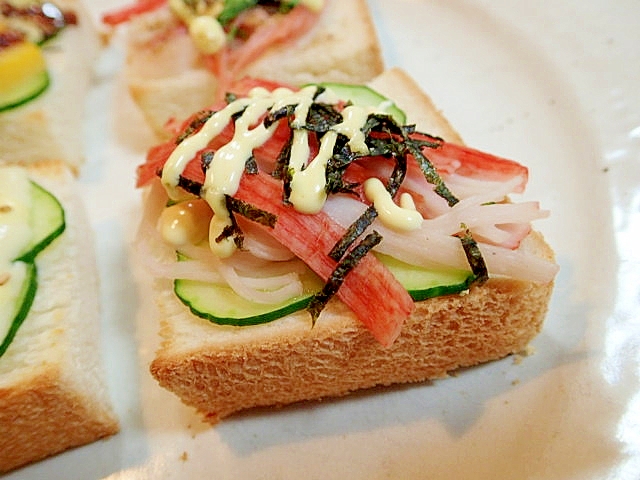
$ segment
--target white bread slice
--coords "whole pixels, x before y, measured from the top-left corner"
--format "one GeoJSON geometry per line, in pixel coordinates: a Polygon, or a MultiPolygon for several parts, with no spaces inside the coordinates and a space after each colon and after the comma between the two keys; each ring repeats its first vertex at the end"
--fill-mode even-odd
{"type": "MultiPolygon", "coordinates": [[[[326,0],[326,5],[315,27],[299,39],[273,48],[240,74],[298,85],[310,82],[331,81],[357,84],[367,82],[383,71],[383,63],[380,48],[366,0],[326,0]]],[[[217,81],[214,75],[202,65],[188,35],[175,35],[162,44],[155,42],[151,48],[148,41],[153,32],[163,28],[173,20],[167,10],[161,10],[138,18],[132,22],[128,40],[127,69],[127,81],[132,97],[141,109],[148,123],[159,136],[167,135],[164,127],[168,119],[174,118],[181,120],[213,102],[217,87],[217,81]]]]}
{"type": "Polygon", "coordinates": [[[79,446],[116,433],[120,428],[108,395],[100,353],[100,342],[97,274],[89,226],[75,189],[73,175],[63,163],[35,163],[29,166],[30,177],[55,195],[65,208],[67,230],[36,257],[39,285],[31,310],[8,349],[0,360],[0,473],[7,471],[74,447],[79,446]]]}
{"type": "MultiPolygon", "coordinates": [[[[391,347],[383,348],[362,325],[345,305],[335,299],[328,304],[313,328],[307,312],[300,312],[267,324],[249,327],[227,327],[215,325],[194,316],[176,299],[169,282],[157,282],[156,289],[161,317],[161,344],[149,369],[160,385],[178,395],[185,404],[195,407],[211,423],[238,411],[252,407],[283,405],[304,400],[341,396],[356,390],[381,385],[422,381],[446,376],[449,372],[523,351],[541,328],[554,283],[541,284],[495,277],[481,286],[474,285],[468,293],[444,296],[418,302],[415,311],[405,323],[399,337],[391,347]]],[[[458,135],[413,81],[401,70],[389,70],[371,83],[376,89],[394,99],[422,131],[437,134],[454,141],[459,141],[458,135]]],[[[523,241],[520,248],[544,258],[553,259],[553,253],[540,234],[533,232],[523,241]]]]}
{"type": "Polygon", "coordinates": [[[68,163],[76,174],[85,160],[83,140],[83,121],[85,110],[85,98],[90,85],[92,64],[98,49],[99,42],[94,26],[82,4],[76,0],[62,0],[54,3],[61,8],[65,8],[76,13],[78,18],[78,25],[68,26],[54,38],[46,42],[43,49],[50,76],[50,84],[45,92],[33,100],[11,110],[0,112],[0,161],[36,162],[56,160],[68,163]]]}

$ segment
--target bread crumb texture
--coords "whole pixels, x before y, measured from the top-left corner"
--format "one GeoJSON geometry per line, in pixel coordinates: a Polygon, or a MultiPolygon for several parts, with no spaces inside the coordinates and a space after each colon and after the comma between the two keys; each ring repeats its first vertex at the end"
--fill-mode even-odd
{"type": "MultiPolygon", "coordinates": [[[[400,336],[390,348],[381,347],[343,304],[332,300],[312,329],[305,312],[265,325],[237,328],[221,327],[193,317],[166,287],[159,297],[163,317],[161,333],[164,340],[151,366],[151,372],[161,385],[179,396],[185,404],[195,407],[212,424],[237,411],[253,407],[283,405],[305,400],[342,396],[359,389],[440,378],[461,367],[471,366],[523,351],[534,336],[540,331],[553,285],[493,278],[482,286],[474,286],[467,295],[449,295],[417,303],[415,311],[406,322],[400,336]]],[[[540,248],[541,236],[532,239],[540,248]]]]}

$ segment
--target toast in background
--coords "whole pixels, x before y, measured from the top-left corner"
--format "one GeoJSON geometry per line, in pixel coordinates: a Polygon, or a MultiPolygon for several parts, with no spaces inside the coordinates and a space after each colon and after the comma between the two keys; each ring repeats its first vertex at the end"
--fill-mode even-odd
{"type": "Polygon", "coordinates": [[[65,231],[36,256],[38,287],[31,309],[5,353],[0,358],[0,472],[5,472],[63,451],[116,433],[120,428],[111,404],[105,381],[101,356],[98,279],[89,225],[76,193],[73,173],[59,161],[28,165],[30,178],[53,194],[63,206],[66,223],[65,231]]]}
{"type": "MultiPolygon", "coordinates": [[[[147,121],[158,135],[166,136],[165,124],[171,119],[182,120],[197,110],[213,103],[216,97],[218,82],[216,77],[204,64],[190,37],[183,31],[171,34],[169,41],[157,42],[158,32],[171,31],[176,20],[167,7],[134,18],[129,26],[127,41],[127,82],[133,98],[144,114],[147,121]]],[[[376,33],[366,0],[327,0],[316,25],[302,37],[271,48],[239,74],[239,78],[245,75],[297,85],[310,82],[329,81],[351,83],[365,83],[383,71],[383,63],[376,33]]]]}
{"type": "Polygon", "coordinates": [[[76,0],[56,0],[54,5],[76,15],[77,24],[68,25],[54,37],[45,41],[42,47],[49,75],[50,83],[46,90],[37,97],[9,110],[0,111],[0,161],[36,162],[56,160],[67,162],[76,174],[85,160],[83,140],[83,120],[85,109],[85,98],[91,82],[92,66],[100,44],[94,26],[82,3],[76,0]]]}

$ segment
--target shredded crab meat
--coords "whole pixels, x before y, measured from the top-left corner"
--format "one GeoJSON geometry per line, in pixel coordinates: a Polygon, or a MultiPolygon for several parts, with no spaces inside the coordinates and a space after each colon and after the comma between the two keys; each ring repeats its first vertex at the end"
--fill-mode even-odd
{"type": "MultiPolygon", "coordinates": [[[[399,233],[386,227],[376,220],[370,228],[379,232],[384,239],[374,250],[407,263],[426,268],[443,268],[468,269],[468,263],[459,239],[437,229],[431,228],[426,220],[420,229],[399,233]],[[414,247],[420,244],[420,248],[414,247]]],[[[557,270],[557,266],[553,263],[521,251],[479,242],[479,247],[483,255],[489,271],[492,275],[505,275],[517,279],[544,282],[551,281],[557,270]]],[[[365,210],[366,206],[354,199],[343,195],[335,195],[326,202],[324,211],[343,227],[350,225],[365,210]]]]}

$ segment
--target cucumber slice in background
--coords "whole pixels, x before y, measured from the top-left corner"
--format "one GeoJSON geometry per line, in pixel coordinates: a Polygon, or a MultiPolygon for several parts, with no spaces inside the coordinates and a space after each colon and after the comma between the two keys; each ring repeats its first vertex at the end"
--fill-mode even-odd
{"type": "Polygon", "coordinates": [[[37,269],[34,263],[25,263],[26,270],[14,308],[13,312],[9,318],[13,318],[5,325],[0,325],[0,341],[0,357],[4,354],[28,314],[36,294],[37,288],[37,269]]]}
{"type": "Polygon", "coordinates": [[[28,262],[32,262],[39,253],[64,231],[66,227],[64,210],[62,206],[55,196],[36,183],[31,181],[32,206],[29,220],[33,234],[30,243],[26,245],[16,260],[28,262]]]}
{"type": "Polygon", "coordinates": [[[368,86],[326,82],[315,84],[329,89],[342,100],[349,101],[356,106],[365,107],[372,107],[379,108],[390,115],[399,125],[404,125],[406,121],[406,114],[394,102],[368,86]]]}
{"type": "Polygon", "coordinates": [[[40,47],[30,42],[21,42],[0,51],[0,112],[25,104],[43,93],[49,86],[50,80],[43,54],[40,47]]]}

